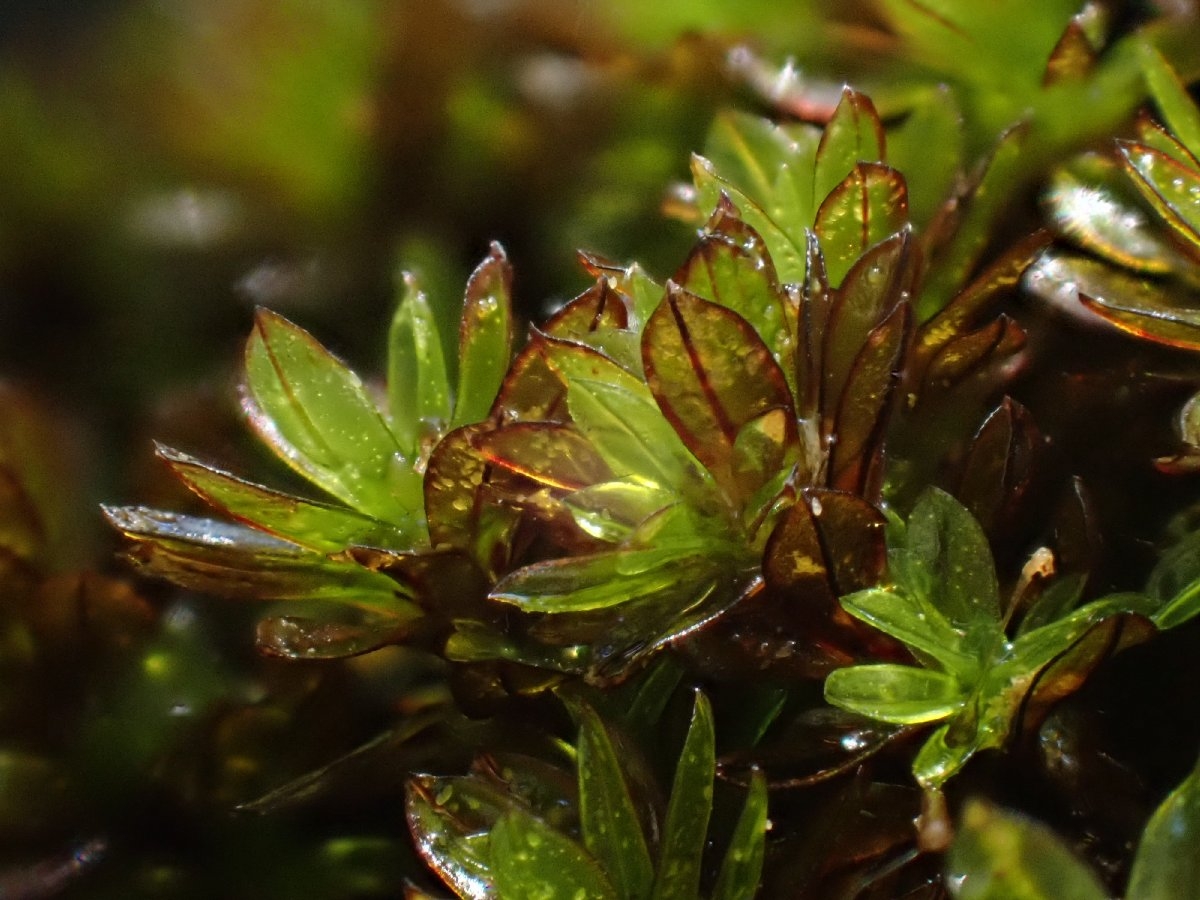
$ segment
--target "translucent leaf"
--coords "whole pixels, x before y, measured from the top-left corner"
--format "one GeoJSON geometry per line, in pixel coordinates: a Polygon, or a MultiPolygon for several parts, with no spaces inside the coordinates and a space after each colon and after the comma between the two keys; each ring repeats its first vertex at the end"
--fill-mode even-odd
{"type": "Polygon", "coordinates": [[[580,729],[577,756],[579,787],[580,826],[585,846],[611,878],[620,896],[628,898],[646,897],[654,876],[649,852],[636,809],[616,751],[603,723],[591,708],[581,704],[578,708],[580,729]]]}
{"type": "Polygon", "coordinates": [[[1195,769],[1178,787],[1174,789],[1152,815],[1143,832],[1134,859],[1126,895],[1131,900],[1185,900],[1200,894],[1200,769],[1195,769]]]}
{"type": "Polygon", "coordinates": [[[610,480],[611,475],[604,461],[585,436],[572,426],[533,422],[522,422],[479,434],[474,442],[487,461],[556,489],[575,491],[594,484],[610,480]]]}
{"type": "Polygon", "coordinates": [[[436,319],[428,300],[413,274],[405,272],[402,277],[404,291],[389,330],[387,385],[391,427],[406,457],[415,460],[421,453],[422,441],[444,430],[449,424],[451,413],[448,375],[436,319]]]}
{"type": "Polygon", "coordinates": [[[1182,163],[1160,151],[1142,144],[1119,142],[1119,151],[1122,161],[1130,173],[1135,186],[1179,239],[1179,246],[1194,260],[1200,261],[1200,172],[1194,166],[1182,163]]]}
{"type": "Polygon", "coordinates": [[[963,647],[963,637],[936,609],[905,593],[875,588],[843,596],[840,601],[844,609],[856,618],[871,625],[901,641],[925,657],[938,661],[951,674],[965,682],[969,682],[979,673],[980,661],[963,647]]]}
{"type": "Polygon", "coordinates": [[[511,299],[511,268],[500,244],[493,243],[488,254],[470,276],[465,293],[459,340],[459,375],[452,423],[457,426],[475,423],[486,418],[507,372],[512,355],[513,329],[511,299]]]}
{"type": "Polygon", "coordinates": [[[779,279],[781,283],[803,283],[806,268],[804,232],[786,228],[774,219],[771,214],[746,194],[724,179],[707,159],[697,156],[692,157],[692,173],[702,202],[707,208],[714,209],[720,204],[723,194],[733,203],[740,218],[766,241],[779,279]]]}
{"type": "Polygon", "coordinates": [[[712,810],[715,763],[715,738],[711,707],[704,695],[697,690],[690,726],[676,767],[663,834],[658,866],[651,900],[692,900],[699,895],[702,858],[706,840],[708,822],[712,810]]]}
{"type": "Polygon", "coordinates": [[[789,321],[795,318],[788,308],[788,299],[781,289],[769,253],[761,237],[724,205],[717,208],[687,260],[671,280],[689,292],[721,305],[743,317],[770,349],[777,363],[783,366],[790,364],[792,356],[792,329],[789,321]]]}
{"type": "Polygon", "coordinates": [[[624,549],[535,563],[518,570],[500,581],[490,595],[492,599],[514,604],[529,612],[565,613],[605,608],[673,587],[685,573],[692,558],[680,554],[675,548],[654,548],[650,549],[624,549]]]}
{"type": "Polygon", "coordinates": [[[1197,165],[1196,155],[1190,151],[1171,133],[1143,111],[1136,120],[1136,134],[1139,142],[1158,150],[1185,165],[1197,165]]]}
{"type": "Polygon", "coordinates": [[[1193,156],[1200,154],[1200,112],[1188,92],[1186,86],[1174,69],[1153,45],[1147,42],[1139,47],[1144,75],[1154,101],[1169,127],[1193,156]]]}
{"type": "Polygon", "coordinates": [[[1148,274],[1164,274],[1171,271],[1177,255],[1174,249],[1158,232],[1136,197],[1129,197],[1113,177],[1116,173],[1114,164],[1107,159],[1089,165],[1086,180],[1074,171],[1065,168],[1055,172],[1042,200],[1056,231],[1078,246],[1131,270],[1148,274]]]}
{"type": "Polygon", "coordinates": [[[688,448],[735,497],[740,494],[733,478],[734,446],[742,426],[771,408],[791,408],[791,399],[783,372],[748,322],[733,311],[681,290],[672,290],[646,326],[643,349],[647,380],[660,408],[688,448]]]}
{"type": "MultiPolygon", "coordinates": [[[[738,111],[724,111],[716,117],[707,139],[705,153],[723,177],[760,203],[769,203],[775,190],[777,173],[783,165],[803,171],[809,182],[808,190],[811,196],[813,163],[821,131],[807,125],[783,126],[768,119],[738,111]]],[[[815,206],[810,196],[807,203],[797,210],[800,227],[797,234],[810,225],[815,206]]]]}
{"type": "Polygon", "coordinates": [[[543,351],[545,338],[534,329],[529,342],[514,359],[489,416],[500,424],[517,421],[541,421],[564,422],[569,419],[566,403],[566,389],[564,381],[550,366],[543,351]]]}
{"type": "Polygon", "coordinates": [[[302,499],[248,482],[168,447],[156,445],[157,454],[186,485],[206,501],[242,521],[313,550],[324,552],[336,552],[354,544],[362,544],[403,549],[416,540],[416,523],[411,523],[407,534],[384,523],[346,508],[302,499]]]}
{"type": "Polygon", "coordinates": [[[710,900],[753,900],[757,893],[765,854],[765,836],[768,825],[767,818],[768,795],[765,780],[761,773],[754,772],[747,797],[719,871],[710,900]]]}
{"type": "Polygon", "coordinates": [[[507,567],[508,546],[520,515],[519,511],[503,504],[482,502],[477,499],[487,493],[484,479],[487,463],[474,447],[475,440],[491,426],[481,424],[462,427],[445,436],[437,445],[427,464],[424,483],[425,504],[431,543],[435,548],[443,545],[459,548],[471,554],[486,572],[495,572],[507,567]]]}
{"type": "Polygon", "coordinates": [[[555,337],[586,341],[589,336],[599,331],[627,328],[629,323],[628,309],[618,293],[609,283],[607,279],[602,279],[565,305],[546,322],[542,329],[544,333],[555,337]]]}
{"type": "Polygon", "coordinates": [[[603,540],[615,542],[629,537],[637,526],[651,515],[677,500],[676,496],[668,491],[631,480],[615,480],[592,485],[572,493],[563,498],[563,502],[575,518],[576,524],[589,535],[603,540]]]}
{"type": "Polygon", "coordinates": [[[845,180],[836,185],[821,204],[816,215],[814,230],[821,242],[830,283],[836,286],[865,251],[908,225],[907,188],[901,173],[884,165],[863,163],[855,166],[845,180]]]}
{"type": "MultiPolygon", "coordinates": [[[[973,755],[980,750],[989,734],[987,729],[980,726],[974,709],[966,707],[954,719],[936,729],[922,745],[912,763],[912,775],[919,785],[926,790],[940,791],[951,778],[960,772],[973,755]]],[[[1003,739],[1007,732],[998,730],[989,735],[994,739],[993,746],[1003,739]]]]}
{"type": "Polygon", "coordinates": [[[529,813],[522,811],[512,811],[499,820],[490,832],[489,841],[490,866],[500,900],[523,900],[535,897],[545,900],[616,900],[622,898],[600,868],[577,843],[529,813]]]}
{"type": "Polygon", "coordinates": [[[1051,623],[1024,633],[1013,642],[1011,650],[1011,659],[1005,663],[1005,667],[1019,667],[1027,671],[1035,671],[1048,663],[1082,637],[1098,623],[1110,617],[1127,613],[1146,615],[1152,612],[1155,604],[1142,594],[1113,594],[1091,602],[1051,623]]]}
{"type": "Polygon", "coordinates": [[[260,620],[256,627],[256,646],[260,653],[270,656],[296,660],[337,659],[360,655],[390,644],[398,643],[409,630],[394,617],[362,616],[346,622],[345,617],[327,614],[318,616],[272,616],[260,620]]]}
{"type": "MultiPolygon", "coordinates": [[[[957,900],[1105,900],[1109,895],[1094,874],[1066,848],[1052,830],[1018,815],[1006,812],[979,800],[972,800],[964,807],[957,836],[947,856],[944,882],[957,900]]],[[[1131,900],[1142,895],[1130,894],[1131,900]]]]}
{"type": "Polygon", "coordinates": [[[251,599],[308,599],[335,600],[396,617],[416,615],[416,607],[401,596],[403,588],[391,579],[352,563],[334,561],[298,545],[242,526],[138,507],[108,507],[103,510],[111,523],[135,543],[127,554],[138,569],[202,592],[251,599]]]}
{"type": "Polygon", "coordinates": [[[871,497],[876,494],[871,480],[878,467],[889,400],[898,381],[911,320],[911,311],[908,303],[899,303],[887,318],[869,333],[850,371],[839,403],[834,430],[837,438],[831,453],[829,481],[831,487],[871,497]]]}
{"type": "Polygon", "coordinates": [[[1171,283],[1157,283],[1131,276],[1093,259],[1071,254],[1052,252],[1045,255],[1026,274],[1026,285],[1034,294],[1069,312],[1083,307],[1111,325],[1136,337],[1165,345],[1194,351],[1200,349],[1200,300],[1191,292],[1171,283]]]}
{"type": "MultiPolygon", "coordinates": [[[[818,204],[823,205],[829,194],[860,164],[882,163],[886,160],[884,131],[874,106],[869,97],[846,86],[832,118],[826,125],[817,150],[814,171],[814,196],[818,204]]],[[[841,279],[833,278],[835,283],[841,279]]]]}
{"type": "Polygon", "coordinates": [[[414,775],[408,781],[405,807],[408,826],[417,849],[425,861],[459,897],[475,900],[490,900],[497,896],[490,856],[488,832],[494,822],[516,807],[516,802],[491,785],[478,779],[463,776],[441,778],[429,775],[414,775]]]}
{"type": "Polygon", "coordinates": [[[845,666],[830,673],[825,683],[825,699],[832,705],[894,724],[911,724],[937,721],[956,713],[968,695],[956,679],[941,672],[911,666],[888,664],[845,666]]]}
{"type": "Polygon", "coordinates": [[[646,321],[657,306],[663,295],[663,287],[656,282],[636,263],[625,266],[619,266],[594,255],[581,252],[580,257],[584,266],[591,275],[605,278],[609,285],[628,301],[631,317],[626,327],[633,327],[646,321]]]}
{"type": "Polygon", "coordinates": [[[824,426],[827,433],[833,434],[832,418],[846,395],[846,387],[856,362],[871,334],[904,298],[905,291],[910,287],[911,273],[909,232],[902,231],[877,245],[857,260],[834,299],[823,327],[823,376],[821,394],[823,412],[830,421],[824,426]]]}
{"type": "Polygon", "coordinates": [[[252,334],[246,345],[243,407],[254,428],[264,440],[299,473],[346,504],[379,519],[401,525],[409,520],[420,498],[412,496],[411,467],[404,464],[399,446],[359,378],[330,354],[307,333],[274,313],[259,309],[252,334]]]}

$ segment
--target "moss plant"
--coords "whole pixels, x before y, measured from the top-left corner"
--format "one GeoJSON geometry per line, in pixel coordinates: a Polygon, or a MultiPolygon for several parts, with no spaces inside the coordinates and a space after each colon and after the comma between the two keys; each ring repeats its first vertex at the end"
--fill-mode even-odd
{"type": "MultiPolygon", "coordinates": [[[[1112,735],[1142,705],[1200,743],[1193,693],[1156,660],[1194,660],[1200,597],[1199,401],[1200,116],[1186,86],[1200,71],[1197,22],[1089,3],[872,0],[857,21],[805,7],[826,37],[819,58],[776,67],[741,48],[726,73],[743,104],[717,114],[685,184],[664,185],[666,214],[695,228],[692,244],[664,272],[582,251],[583,290],[531,322],[506,251],[494,242],[466,282],[456,336],[444,332],[443,303],[414,271],[400,273],[381,377],[365,377],[282,314],[258,308],[240,367],[239,406],[255,437],[289,472],[264,485],[183,449],[157,445],[157,457],[209,512],[105,506],[133,568],[160,583],[165,615],[116,579],[94,577],[91,600],[116,639],[87,663],[116,673],[112,694],[83,704],[76,724],[88,749],[75,756],[46,734],[0,746],[0,828],[37,807],[20,799],[75,778],[88,785],[79,818],[98,834],[56,878],[55,857],[0,873],[0,895],[34,896],[90,877],[102,846],[125,858],[113,799],[148,772],[132,822],[219,824],[208,853],[261,858],[262,895],[661,900],[812,898],[1188,898],[1200,895],[1196,750],[1147,727],[1144,742],[1112,735]],[[1112,370],[1147,388],[1154,431],[1127,457],[1128,385],[1105,394],[1112,370]],[[1082,452],[1071,423],[1092,410],[1108,430],[1082,452]],[[225,666],[229,645],[254,641],[262,662],[225,666]],[[195,610],[229,610],[226,631],[204,631],[195,610]],[[211,596],[253,601],[250,607],[205,606],[211,596]],[[1149,515],[1124,517],[1146,490],[1149,515]],[[1190,392],[1177,432],[1168,416],[1190,392]]],[[[16,600],[0,614],[1,713],[20,726],[42,659],[65,655],[59,611],[85,595],[53,580],[52,478],[38,463],[37,416],[3,394],[18,425],[0,433],[0,589],[48,599],[40,612],[16,600]]],[[[192,865],[163,852],[110,889],[185,896],[192,865]]]]}

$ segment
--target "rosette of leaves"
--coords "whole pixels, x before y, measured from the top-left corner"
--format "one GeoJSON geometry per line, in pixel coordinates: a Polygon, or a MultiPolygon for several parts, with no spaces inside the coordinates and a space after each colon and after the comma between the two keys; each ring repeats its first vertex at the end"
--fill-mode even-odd
{"type": "Polygon", "coordinates": [[[1166,128],[1144,114],[1137,119],[1134,138],[1116,142],[1112,153],[1090,153],[1057,170],[1043,200],[1054,228],[1075,249],[1055,248],[1027,273],[1026,285],[1056,305],[1068,309],[1079,306],[1135,337],[1163,345],[1191,350],[1200,349],[1200,305],[1196,292],[1200,274],[1200,113],[1177,73],[1151,45],[1141,47],[1144,76],[1166,128]]]}
{"type": "MultiPolygon", "coordinates": [[[[249,482],[171,448],[159,447],[159,455],[194,493],[235,521],[230,522],[136,507],[107,508],[108,519],[134,542],[127,555],[139,569],[200,591],[247,598],[287,601],[289,612],[268,614],[260,623],[257,639],[264,652],[303,659],[357,654],[402,638],[426,622],[422,579],[433,570],[423,562],[433,556],[451,509],[471,505],[469,472],[452,482],[424,476],[431,449],[446,431],[485,417],[512,355],[511,271],[502,250],[496,244],[468,281],[460,330],[457,381],[453,383],[429,302],[413,276],[404,276],[404,294],[390,330],[387,388],[382,397],[306,332],[277,314],[260,309],[245,349],[242,407],[258,438],[327,499],[305,499],[249,482]]],[[[481,597],[470,556],[487,557],[486,541],[505,537],[463,524],[455,547],[440,556],[435,575],[446,594],[481,597]]]]}
{"type": "Polygon", "coordinates": [[[748,900],[756,894],[764,858],[767,794],[761,777],[754,778],[719,865],[711,866],[706,853],[714,793],[715,739],[712,714],[706,697],[698,693],[666,804],[653,800],[663,792],[640,776],[627,747],[591,707],[579,700],[570,704],[580,731],[573,751],[575,772],[536,758],[511,755],[480,758],[468,774],[453,776],[416,775],[409,781],[406,808],[410,829],[418,849],[429,866],[457,896],[474,900],[536,897],[608,900],[697,900],[748,900]]]}
{"type": "MultiPolygon", "coordinates": [[[[1023,816],[993,806],[983,801],[970,801],[962,812],[959,830],[946,861],[945,882],[952,896],[961,900],[1063,900],[1103,900],[1114,895],[1052,830],[1023,816]]],[[[1195,850],[1200,842],[1200,774],[1194,771],[1162,801],[1147,823],[1134,854],[1124,896],[1131,900],[1185,900],[1200,892],[1200,858],[1195,850]]]]}
{"type": "Polygon", "coordinates": [[[907,725],[939,723],[913,760],[913,775],[924,788],[938,790],[978,751],[1003,747],[1015,730],[1036,723],[1052,703],[1076,688],[1105,657],[1151,635],[1163,605],[1158,599],[1141,594],[1116,594],[1079,605],[1084,579],[1065,577],[1030,593],[1031,579],[1020,579],[1008,599],[1002,598],[987,539],[975,518],[949,494],[931,488],[918,501],[907,521],[890,523],[887,584],[841,597],[846,612],[903,642],[920,665],[877,663],[845,667],[830,674],[825,683],[825,697],[831,704],[889,723],[907,725]]]}

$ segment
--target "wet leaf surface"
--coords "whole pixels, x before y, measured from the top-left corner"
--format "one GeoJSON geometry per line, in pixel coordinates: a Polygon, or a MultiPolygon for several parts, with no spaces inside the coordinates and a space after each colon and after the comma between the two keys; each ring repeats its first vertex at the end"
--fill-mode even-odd
{"type": "Polygon", "coordinates": [[[419,457],[422,440],[448,426],[451,416],[450,384],[436,320],[428,298],[413,274],[405,272],[402,276],[403,293],[389,329],[387,383],[391,427],[406,457],[412,461],[419,457]]]}
{"type": "Polygon", "coordinates": [[[403,525],[412,515],[416,474],[405,467],[400,447],[359,378],[304,331],[274,313],[260,310],[245,351],[245,384],[242,403],[249,420],[262,439],[303,476],[348,505],[381,520],[403,525]]]}
{"type": "Polygon", "coordinates": [[[768,796],[764,777],[758,772],[752,774],[749,791],[718,874],[711,896],[713,900],[752,900],[758,890],[765,853],[765,838],[767,823],[768,796]]]}
{"type": "Polygon", "coordinates": [[[1149,146],[1130,142],[1119,143],[1119,156],[1139,191],[1178,238],[1178,246],[1195,261],[1200,261],[1200,172],[1192,165],[1185,164],[1149,146]]]}
{"type": "Polygon", "coordinates": [[[903,176],[895,170],[879,164],[857,164],[849,175],[832,190],[819,207],[813,229],[821,241],[831,285],[840,285],[844,276],[868,249],[904,228],[908,223],[908,195],[903,176]]]}
{"type": "Polygon", "coordinates": [[[513,331],[511,292],[512,271],[506,256],[499,244],[493,243],[488,254],[471,275],[467,283],[459,335],[459,370],[452,424],[458,426],[479,422],[486,417],[505,377],[512,355],[513,331]]]}
{"type": "Polygon", "coordinates": [[[489,835],[490,864],[499,895],[503,897],[535,896],[552,900],[575,900],[581,896],[598,900],[617,900],[625,895],[618,893],[599,866],[573,841],[545,824],[535,816],[522,811],[511,811],[498,821],[489,835]]]}
{"type": "Polygon", "coordinates": [[[711,706],[703,693],[697,690],[690,724],[674,775],[651,900],[689,900],[698,895],[702,871],[702,861],[712,806],[715,763],[715,733],[711,706]]]}

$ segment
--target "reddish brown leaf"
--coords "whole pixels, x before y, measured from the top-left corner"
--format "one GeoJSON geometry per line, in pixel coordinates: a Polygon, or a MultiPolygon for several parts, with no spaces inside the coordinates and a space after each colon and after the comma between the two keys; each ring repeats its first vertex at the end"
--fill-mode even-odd
{"type": "Polygon", "coordinates": [[[269,656],[298,660],[333,659],[360,655],[401,641],[410,629],[405,624],[398,624],[396,620],[380,617],[362,616],[359,621],[340,621],[332,617],[312,618],[293,616],[264,617],[256,626],[256,645],[259,652],[269,656]]]}
{"type": "Polygon", "coordinates": [[[782,365],[791,355],[792,328],[790,304],[779,284],[774,266],[762,237],[738,217],[731,204],[723,196],[723,202],[712,215],[703,235],[672,279],[679,286],[696,295],[719,304],[739,314],[751,324],[782,365]]]}
{"type": "Polygon", "coordinates": [[[843,90],[841,100],[823,131],[816,154],[814,185],[814,195],[818,203],[844,179],[858,163],[877,163],[886,160],[885,134],[881,121],[870,98],[847,86],[843,90]]]}
{"type": "Polygon", "coordinates": [[[877,468],[877,456],[882,450],[883,428],[893,390],[899,378],[899,371],[912,317],[909,303],[903,300],[868,336],[852,367],[839,403],[833,433],[837,437],[832,447],[829,479],[831,487],[869,496],[875,492],[868,485],[869,477],[877,468]]]}
{"type": "Polygon", "coordinates": [[[822,376],[824,369],[824,337],[830,312],[834,299],[825,270],[824,260],[817,237],[809,231],[807,236],[806,279],[803,287],[797,332],[795,360],[796,380],[795,396],[798,414],[804,419],[815,419],[820,411],[822,376]]]}
{"type": "Polygon", "coordinates": [[[805,492],[822,544],[825,549],[827,566],[831,572],[835,594],[841,596],[876,585],[882,578],[886,556],[884,537],[885,519],[877,508],[854,494],[833,490],[811,489],[805,492]]]}
{"type": "Polygon", "coordinates": [[[595,284],[569,302],[546,322],[542,330],[549,335],[561,338],[580,338],[600,330],[628,328],[629,312],[622,297],[610,286],[606,278],[600,277],[595,284]]]}
{"type": "Polygon", "coordinates": [[[566,391],[564,383],[548,364],[543,351],[544,337],[535,331],[533,337],[517,356],[507,374],[489,417],[501,425],[517,421],[566,421],[569,417],[566,405],[566,391]]]}
{"type": "Polygon", "coordinates": [[[911,286],[912,270],[909,235],[906,230],[875,246],[857,262],[834,297],[823,337],[821,409],[825,417],[825,434],[832,433],[833,419],[856,361],[869,335],[895,307],[911,286]]]}
{"type": "Polygon", "coordinates": [[[574,491],[612,478],[611,471],[584,435],[572,426],[538,422],[513,423],[497,430],[481,432],[474,439],[474,444],[488,462],[553,488],[566,491],[574,491]]]}
{"type": "MultiPolygon", "coordinates": [[[[735,442],[743,425],[774,407],[794,410],[784,374],[750,324],[737,313],[677,288],[668,291],[668,298],[647,324],[643,339],[643,358],[648,383],[662,411],[686,445],[728,490],[737,490],[732,472],[735,442]]],[[[784,439],[789,445],[796,442],[793,413],[788,417],[789,433],[784,439]]]]}
{"type": "Polygon", "coordinates": [[[957,336],[942,346],[928,365],[924,376],[922,397],[936,390],[946,390],[963,381],[972,374],[1010,359],[1024,347],[1026,337],[1023,327],[1005,315],[1001,315],[986,326],[976,331],[957,336]]]}

